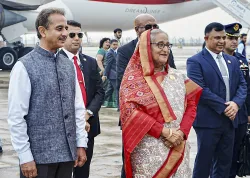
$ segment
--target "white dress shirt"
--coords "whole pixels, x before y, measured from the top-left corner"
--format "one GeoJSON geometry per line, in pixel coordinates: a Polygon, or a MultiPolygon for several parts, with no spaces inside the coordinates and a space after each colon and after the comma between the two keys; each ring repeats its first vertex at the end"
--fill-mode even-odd
{"type": "MultiPolygon", "coordinates": [[[[62,49],[66,54],[68,57],[73,63],[74,64],[74,60],[73,57],[76,56],[77,58],[77,63],[80,67],[81,64],[79,56],[79,52],[78,51],[76,55],[75,55],[72,53],[63,48],[62,49]]],[[[77,77],[77,73],[75,65],[74,66],[75,70],[75,73],[77,77]]],[[[84,75],[81,70],[81,73],[83,77],[84,80],[84,75]]],[[[84,81],[84,87],[85,85],[85,79],[84,81]]]]}
{"type": "MultiPolygon", "coordinates": [[[[15,65],[11,72],[10,77],[8,96],[8,104],[9,108],[8,115],[8,122],[10,129],[11,134],[12,144],[18,155],[21,164],[33,161],[34,159],[30,148],[29,137],[27,134],[27,124],[24,118],[28,113],[29,109],[29,105],[31,93],[31,85],[29,77],[25,67],[22,62],[18,61],[15,65]]],[[[76,137],[77,147],[82,147],[87,148],[87,141],[88,143],[87,133],[85,129],[86,122],[85,121],[85,116],[86,110],[83,102],[79,84],[76,76],[76,86],[75,103],[76,125],[76,137]]]]}
{"type": "MultiPolygon", "coordinates": [[[[206,47],[205,47],[212,56],[216,63],[220,71],[219,61],[218,63],[219,58],[218,60],[217,58],[218,54],[217,54],[211,51],[206,47]]],[[[224,58],[222,52],[220,52],[219,55],[221,55],[221,58],[222,62],[226,69],[228,77],[229,75],[228,68],[224,58]]]]}

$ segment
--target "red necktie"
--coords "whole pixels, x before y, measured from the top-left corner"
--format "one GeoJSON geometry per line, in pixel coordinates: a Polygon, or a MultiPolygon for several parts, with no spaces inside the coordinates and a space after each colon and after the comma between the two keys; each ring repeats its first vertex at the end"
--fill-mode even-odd
{"type": "Polygon", "coordinates": [[[86,107],[87,101],[87,96],[85,87],[84,80],[81,70],[77,62],[77,56],[75,56],[73,57],[74,61],[74,64],[76,68],[77,75],[78,81],[81,89],[83,100],[86,107]]]}

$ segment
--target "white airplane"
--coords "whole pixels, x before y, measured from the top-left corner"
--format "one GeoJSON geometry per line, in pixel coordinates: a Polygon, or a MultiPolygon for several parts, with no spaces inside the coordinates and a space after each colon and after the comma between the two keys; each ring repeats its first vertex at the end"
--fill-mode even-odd
{"type": "Polygon", "coordinates": [[[133,21],[136,16],[142,13],[147,13],[151,14],[156,18],[158,23],[161,23],[170,21],[196,14],[216,7],[211,0],[199,0],[201,1],[193,0],[0,0],[0,33],[9,46],[0,49],[0,68],[5,69],[11,69],[18,58],[29,52],[33,48],[27,47],[23,47],[23,45],[20,41],[20,36],[26,33],[35,32],[35,20],[39,12],[45,8],[52,7],[65,8],[67,19],[73,19],[81,23],[83,31],[111,31],[115,28],[120,28],[124,30],[133,29],[133,21]]]}

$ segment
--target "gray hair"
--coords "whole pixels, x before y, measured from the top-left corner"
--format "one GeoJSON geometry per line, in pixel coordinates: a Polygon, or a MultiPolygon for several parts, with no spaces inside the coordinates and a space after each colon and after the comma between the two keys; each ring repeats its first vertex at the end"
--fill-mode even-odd
{"type": "Polygon", "coordinates": [[[157,34],[161,34],[162,33],[167,35],[168,38],[168,34],[162,30],[160,29],[153,29],[152,31],[151,29],[150,37],[150,41],[153,42],[155,38],[155,37],[157,34]]]}
{"type": "Polygon", "coordinates": [[[43,26],[44,28],[48,29],[48,28],[51,23],[49,20],[50,15],[55,14],[60,14],[64,16],[65,16],[65,11],[63,9],[57,8],[48,8],[44,9],[39,13],[35,23],[35,25],[37,33],[37,36],[40,40],[42,36],[41,35],[39,32],[38,28],[39,26],[43,26]]]}

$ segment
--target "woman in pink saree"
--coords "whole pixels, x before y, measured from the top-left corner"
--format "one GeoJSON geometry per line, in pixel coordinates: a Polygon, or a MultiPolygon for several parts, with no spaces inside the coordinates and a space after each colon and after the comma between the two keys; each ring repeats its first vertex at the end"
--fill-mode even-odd
{"type": "Polygon", "coordinates": [[[158,29],[145,31],[141,36],[139,44],[126,69],[120,89],[120,107],[124,148],[125,160],[124,164],[127,178],[137,177],[138,178],[188,178],[192,175],[189,166],[189,151],[190,147],[187,141],[187,138],[196,115],[196,108],[202,89],[180,72],[169,67],[167,62],[171,45],[168,40],[168,35],[164,32],[158,29]]]}

